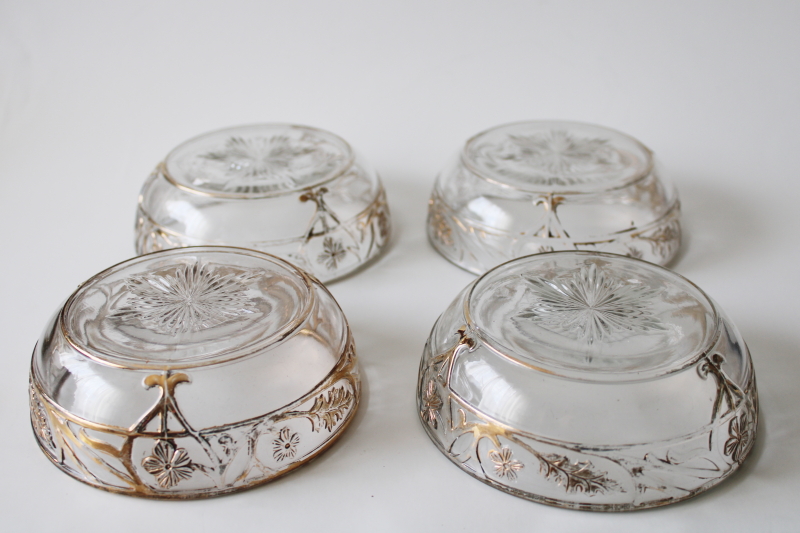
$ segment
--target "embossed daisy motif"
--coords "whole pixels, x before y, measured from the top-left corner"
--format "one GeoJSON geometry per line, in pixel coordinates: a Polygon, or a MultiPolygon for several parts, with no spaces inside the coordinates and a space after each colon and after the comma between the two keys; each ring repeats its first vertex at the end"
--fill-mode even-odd
{"type": "Polygon", "coordinates": [[[184,448],[176,448],[172,441],[162,440],[158,440],[151,455],[142,460],[142,465],[145,470],[156,478],[156,480],[160,487],[167,489],[176,485],[182,480],[191,478],[193,467],[190,457],[184,448]]]}
{"type": "Polygon", "coordinates": [[[516,460],[512,460],[512,451],[507,447],[502,447],[500,451],[492,450],[488,452],[489,458],[493,461],[495,468],[495,474],[499,477],[514,481],[517,477],[517,472],[523,468],[524,468],[524,464],[516,460]]]}
{"type": "Polygon", "coordinates": [[[725,455],[731,456],[732,460],[740,464],[744,458],[744,453],[749,446],[751,433],[749,425],[749,421],[746,413],[742,413],[738,418],[734,417],[730,422],[729,427],[729,434],[730,438],[726,441],[724,448],[725,455]]]}
{"type": "Polygon", "coordinates": [[[347,251],[339,240],[338,241],[331,237],[325,237],[323,244],[323,252],[318,255],[317,261],[321,264],[325,264],[326,268],[330,270],[335,270],[347,254],[347,251]]]}
{"type": "Polygon", "coordinates": [[[125,281],[130,295],[129,301],[114,314],[123,321],[164,334],[173,335],[189,332],[195,332],[216,326],[256,312],[256,306],[247,294],[247,286],[258,274],[250,272],[236,273],[224,273],[209,264],[194,263],[180,266],[170,271],[134,276],[125,281]]]}
{"type": "Polygon", "coordinates": [[[269,137],[230,137],[222,150],[208,152],[199,157],[221,163],[227,181],[222,185],[223,190],[238,192],[268,192],[274,190],[294,188],[310,176],[328,173],[342,157],[323,151],[318,141],[292,138],[288,136],[280,135],[269,137]]]}
{"type": "Polygon", "coordinates": [[[298,445],[300,441],[300,436],[296,433],[292,433],[288,427],[284,427],[279,431],[278,436],[273,442],[273,457],[278,461],[294,458],[296,454],[298,445]]]}
{"type": "Polygon", "coordinates": [[[434,429],[438,428],[437,418],[440,410],[443,405],[442,400],[436,388],[436,383],[432,380],[430,380],[427,385],[423,394],[422,403],[422,416],[434,429]]]}
{"type": "Polygon", "coordinates": [[[629,336],[655,330],[666,330],[660,319],[653,314],[652,305],[659,292],[643,284],[621,278],[591,263],[574,272],[570,277],[554,279],[529,276],[523,277],[528,284],[528,294],[534,302],[515,318],[515,324],[524,330],[527,323],[519,318],[529,320],[536,325],[590,345],[596,342],[619,340],[629,336]]]}

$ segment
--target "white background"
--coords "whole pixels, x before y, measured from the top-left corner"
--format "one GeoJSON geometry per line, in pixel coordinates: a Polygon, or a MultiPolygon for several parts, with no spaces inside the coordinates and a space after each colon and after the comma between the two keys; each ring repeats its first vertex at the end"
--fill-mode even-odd
{"type": "Polygon", "coordinates": [[[0,392],[0,523],[5,531],[517,531],[797,531],[800,526],[800,313],[800,236],[798,151],[800,146],[800,2],[421,2],[235,2],[53,2],[0,0],[0,226],[3,238],[0,301],[4,364],[0,392]],[[561,510],[525,501],[483,485],[452,465],[427,439],[415,413],[414,392],[419,356],[433,321],[472,276],[443,260],[426,241],[424,226],[427,198],[435,175],[466,138],[495,124],[541,117],[598,123],[632,134],[654,150],[678,186],[684,204],[685,246],[673,268],[705,289],[730,315],[751,347],[761,393],[762,421],[755,450],[740,472],[715,489],[682,504],[624,515],[561,510]],[[109,494],[76,482],[53,467],[38,450],[29,427],[26,384],[30,353],[48,317],[82,280],[132,255],[135,200],[145,176],[172,147],[196,134],[226,126],[265,121],[294,122],[328,129],[346,138],[378,168],[387,189],[396,231],[391,250],[367,270],[330,286],[352,324],[366,380],[362,408],[344,438],[315,462],[276,482],[243,493],[204,501],[162,503],[109,494]]]}

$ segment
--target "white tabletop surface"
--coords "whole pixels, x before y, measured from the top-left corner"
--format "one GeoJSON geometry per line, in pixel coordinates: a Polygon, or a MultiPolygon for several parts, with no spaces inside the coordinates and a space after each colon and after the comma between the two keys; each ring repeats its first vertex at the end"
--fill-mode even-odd
{"type": "Polygon", "coordinates": [[[55,2],[0,0],[0,226],[5,240],[0,293],[4,365],[0,395],[2,480],[0,518],[4,531],[497,531],[732,532],[800,531],[800,171],[800,2],[625,2],[259,1],[55,2]],[[673,268],[705,289],[728,313],[750,345],[758,377],[762,416],[756,448],[742,469],[719,487],[684,503],[648,511],[613,514],[561,510],[519,499],[479,483],[450,463],[429,441],[415,413],[414,389],[421,350],[435,318],[473,276],[444,261],[428,244],[424,230],[427,200],[435,174],[470,135],[499,123],[536,118],[568,119],[605,125],[631,134],[653,149],[672,176],[682,196],[686,242],[673,268]],[[27,401],[29,355],[47,319],[82,280],[132,255],[134,207],[140,186],[155,164],[175,145],[196,134],[231,125],[268,121],[307,124],[338,132],[378,168],[387,189],[396,232],[389,252],[369,268],[329,287],[349,317],[366,379],[360,412],[342,439],[315,462],[276,482],[234,495],[194,503],[149,501],[101,492],[61,474],[39,451],[31,434],[27,401]]]}

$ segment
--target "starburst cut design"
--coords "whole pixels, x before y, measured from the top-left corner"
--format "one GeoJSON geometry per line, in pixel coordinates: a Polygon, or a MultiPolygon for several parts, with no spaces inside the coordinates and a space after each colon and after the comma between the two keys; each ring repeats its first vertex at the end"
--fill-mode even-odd
{"type": "Polygon", "coordinates": [[[575,272],[572,276],[553,280],[540,277],[525,277],[533,303],[517,316],[515,323],[524,329],[526,323],[518,318],[528,319],[538,326],[591,345],[597,342],[620,340],[630,336],[654,330],[666,330],[660,319],[653,314],[652,303],[659,291],[642,284],[619,278],[592,263],[575,272]]]}
{"type": "Polygon", "coordinates": [[[183,265],[169,271],[131,277],[125,281],[130,295],[128,303],[114,314],[125,323],[148,329],[163,334],[174,335],[190,332],[196,332],[223,324],[257,312],[256,306],[247,293],[247,284],[258,276],[252,272],[222,273],[219,269],[207,264],[196,263],[188,265],[183,265]]]}
{"type": "Polygon", "coordinates": [[[624,166],[619,153],[604,139],[576,137],[565,131],[554,130],[543,134],[521,135],[509,135],[505,141],[497,145],[483,147],[485,155],[490,160],[485,163],[498,173],[512,176],[526,181],[533,185],[557,185],[562,186],[579,185],[607,180],[614,177],[624,166]]]}
{"type": "Polygon", "coordinates": [[[223,181],[208,184],[225,191],[245,193],[258,193],[295,188],[302,183],[330,172],[343,159],[341,155],[324,150],[320,141],[316,139],[297,139],[282,135],[268,137],[232,137],[227,140],[223,149],[202,154],[201,158],[220,163],[223,171],[223,181]]]}

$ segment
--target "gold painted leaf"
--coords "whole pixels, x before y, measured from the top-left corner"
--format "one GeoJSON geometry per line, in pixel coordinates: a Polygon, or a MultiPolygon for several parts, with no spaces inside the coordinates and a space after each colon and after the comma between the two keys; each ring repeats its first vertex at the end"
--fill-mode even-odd
{"type": "Polygon", "coordinates": [[[616,482],[606,477],[608,473],[596,471],[590,462],[586,461],[572,463],[566,456],[555,454],[547,454],[540,457],[540,467],[546,478],[551,479],[564,486],[568,492],[582,492],[588,494],[601,493],[618,488],[616,482]]]}
{"type": "Polygon", "coordinates": [[[327,394],[320,394],[315,400],[311,408],[305,415],[312,422],[312,430],[317,432],[323,427],[329,431],[333,429],[339,421],[343,419],[347,411],[352,404],[354,399],[352,392],[344,387],[338,387],[329,390],[327,394]],[[315,421],[319,424],[315,426],[315,421]]]}

